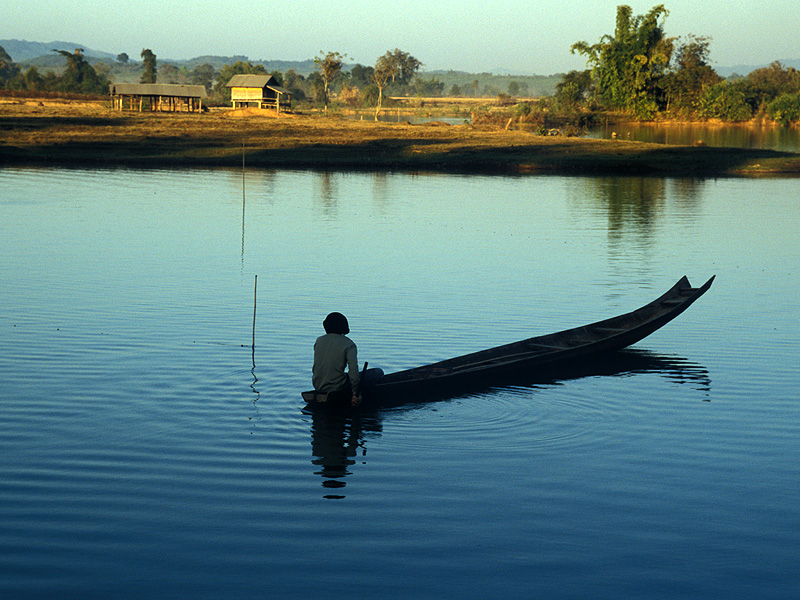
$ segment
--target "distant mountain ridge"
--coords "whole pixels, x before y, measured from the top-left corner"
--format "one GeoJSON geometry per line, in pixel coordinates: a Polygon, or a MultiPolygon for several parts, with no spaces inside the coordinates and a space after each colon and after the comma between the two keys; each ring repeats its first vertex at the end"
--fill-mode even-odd
{"type": "MultiPolygon", "coordinates": [[[[45,65],[48,61],[35,61],[40,58],[53,55],[53,50],[64,50],[70,52],[82,47],[85,56],[93,61],[116,61],[117,54],[93,49],[79,43],[58,41],[44,43],[13,39],[3,39],[0,44],[15,63],[31,62],[45,65]]],[[[240,61],[248,61],[255,64],[263,64],[268,71],[285,71],[292,69],[305,76],[314,70],[314,63],[312,59],[301,61],[269,60],[255,60],[242,55],[228,56],[209,55],[179,60],[159,57],[159,62],[192,67],[206,63],[218,68],[240,61]]],[[[729,66],[714,66],[717,73],[726,78],[733,74],[746,75],[756,69],[768,66],[768,64],[757,64],[729,66]]],[[[800,58],[778,60],[785,68],[791,67],[800,70],[800,58]]],[[[498,76],[513,75],[509,71],[499,67],[490,74],[498,76]]],[[[139,56],[130,56],[132,61],[136,61],[139,56]]],[[[449,71],[436,71],[442,74],[449,71]]]]}
{"type": "Polygon", "coordinates": [[[72,52],[77,48],[83,48],[85,56],[102,60],[116,60],[116,55],[109,53],[88,48],[84,45],[78,44],[73,42],[55,41],[46,43],[12,39],[0,40],[0,44],[12,59],[17,63],[23,62],[43,56],[52,54],[54,50],[61,50],[72,52]]]}
{"type": "MultiPolygon", "coordinates": [[[[0,44],[5,50],[15,63],[26,63],[42,67],[50,67],[57,63],[59,57],[54,56],[53,50],[62,50],[71,52],[80,47],[91,64],[98,61],[107,62],[115,62],[118,55],[89,48],[85,45],[74,42],[55,41],[46,43],[12,39],[2,39],[0,44]]],[[[207,63],[218,69],[239,61],[250,62],[254,64],[262,64],[269,71],[279,70],[284,72],[292,68],[299,73],[307,75],[313,71],[315,66],[313,59],[301,61],[271,60],[255,60],[243,55],[225,56],[206,55],[193,58],[177,60],[158,56],[158,63],[169,63],[177,65],[184,65],[190,68],[207,63]]],[[[131,55],[129,59],[133,62],[138,62],[138,55],[131,55]]]]}
{"type": "MultiPolygon", "coordinates": [[[[728,67],[716,66],[714,68],[719,75],[723,77],[728,77],[734,74],[736,74],[744,76],[757,69],[769,66],[772,63],[767,64],[747,65],[736,65],[728,67]]],[[[775,59],[786,69],[791,67],[800,70],[800,58],[796,59],[784,59],[786,60],[775,59]]]]}

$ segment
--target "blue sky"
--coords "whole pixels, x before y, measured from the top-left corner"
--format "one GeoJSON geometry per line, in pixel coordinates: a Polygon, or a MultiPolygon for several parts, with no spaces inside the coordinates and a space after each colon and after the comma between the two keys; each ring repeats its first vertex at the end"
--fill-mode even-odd
{"type": "MultiPolygon", "coordinates": [[[[617,4],[630,4],[635,14],[644,14],[659,2],[621,2],[617,0],[485,0],[481,2],[446,0],[317,0],[218,2],[167,0],[106,1],[86,0],[27,0],[23,2],[5,2],[0,12],[0,39],[77,42],[94,49],[115,53],[126,52],[137,59],[142,48],[151,48],[160,59],[184,59],[206,54],[247,56],[252,59],[303,60],[317,56],[321,50],[345,52],[352,62],[373,65],[377,57],[396,46],[423,61],[423,70],[451,69],[475,72],[507,70],[516,74],[547,74],[585,68],[585,60],[569,53],[570,44],[582,40],[592,43],[613,32],[617,4]]],[[[663,3],[670,12],[665,29],[669,36],[711,36],[711,59],[715,66],[731,66],[800,58],[800,7],[796,0],[766,0],[762,2],[719,0],[671,0],[663,3]]]]}

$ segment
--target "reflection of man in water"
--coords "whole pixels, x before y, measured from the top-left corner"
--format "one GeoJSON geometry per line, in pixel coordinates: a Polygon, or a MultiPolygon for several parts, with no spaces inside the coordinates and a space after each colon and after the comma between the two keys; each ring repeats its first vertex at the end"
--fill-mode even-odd
{"type": "MultiPolygon", "coordinates": [[[[356,464],[356,458],[361,441],[361,420],[350,418],[340,411],[315,411],[313,415],[312,436],[312,464],[322,468],[314,473],[323,477],[323,487],[329,489],[339,489],[344,488],[346,484],[344,478],[351,474],[350,467],[356,464]]],[[[329,499],[339,499],[345,496],[332,493],[323,497],[329,499]]]]}
{"type": "Polygon", "coordinates": [[[326,334],[317,338],[314,347],[314,362],[312,372],[312,383],[316,391],[331,394],[333,400],[345,401],[349,397],[353,407],[359,404],[359,398],[360,380],[356,345],[346,334],[350,333],[348,321],[345,316],[337,312],[329,313],[323,323],[326,334]],[[345,366],[348,371],[345,375],[345,366]]]}
{"type": "Polygon", "coordinates": [[[329,491],[323,497],[327,499],[344,499],[345,478],[353,474],[352,467],[359,462],[365,465],[367,452],[366,443],[367,437],[379,437],[382,427],[380,419],[376,416],[365,417],[357,411],[332,411],[322,409],[304,413],[311,415],[312,421],[311,430],[312,464],[318,467],[314,472],[322,477],[322,487],[329,491]]]}

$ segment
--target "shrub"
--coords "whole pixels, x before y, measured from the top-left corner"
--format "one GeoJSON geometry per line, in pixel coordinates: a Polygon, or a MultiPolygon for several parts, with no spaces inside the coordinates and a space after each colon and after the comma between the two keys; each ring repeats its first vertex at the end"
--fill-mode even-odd
{"type": "Polygon", "coordinates": [[[658,113],[658,107],[655,101],[651,98],[647,96],[642,95],[637,97],[633,104],[633,111],[637,119],[645,121],[654,120],[658,113]]]}
{"type": "Polygon", "coordinates": [[[342,102],[350,106],[360,106],[360,90],[356,87],[352,87],[344,84],[340,91],[339,97],[342,102]]]}
{"type": "Polygon", "coordinates": [[[800,93],[796,94],[785,94],[778,97],[768,104],[767,109],[767,113],[770,118],[781,123],[787,127],[790,123],[800,121],[800,93]]]}
{"type": "Polygon", "coordinates": [[[745,94],[738,89],[726,83],[722,82],[708,89],[701,99],[700,104],[700,116],[707,118],[717,118],[729,121],[742,121],[749,120],[752,116],[752,109],[746,100],[745,94]]]}
{"type": "Polygon", "coordinates": [[[372,107],[377,106],[379,94],[379,91],[376,85],[371,84],[360,90],[360,102],[362,106],[367,107],[372,107]]]}
{"type": "Polygon", "coordinates": [[[518,103],[514,109],[515,117],[523,117],[529,115],[532,111],[532,107],[530,103],[525,102],[525,103],[518,103]]]}

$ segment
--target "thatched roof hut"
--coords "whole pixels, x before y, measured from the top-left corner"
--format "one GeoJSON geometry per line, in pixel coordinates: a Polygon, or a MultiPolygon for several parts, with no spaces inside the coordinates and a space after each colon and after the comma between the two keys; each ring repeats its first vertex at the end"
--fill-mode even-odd
{"type": "Polygon", "coordinates": [[[225,87],[231,88],[231,100],[234,108],[253,106],[260,108],[273,108],[279,111],[281,106],[289,106],[291,101],[291,93],[288,89],[278,86],[274,77],[270,75],[238,74],[232,77],[225,87]]]}
{"type": "Polygon", "coordinates": [[[202,99],[207,97],[206,88],[201,85],[115,83],[110,85],[110,93],[114,102],[114,107],[123,111],[126,98],[128,100],[130,109],[142,111],[146,100],[150,110],[157,111],[202,110],[202,99]]]}

